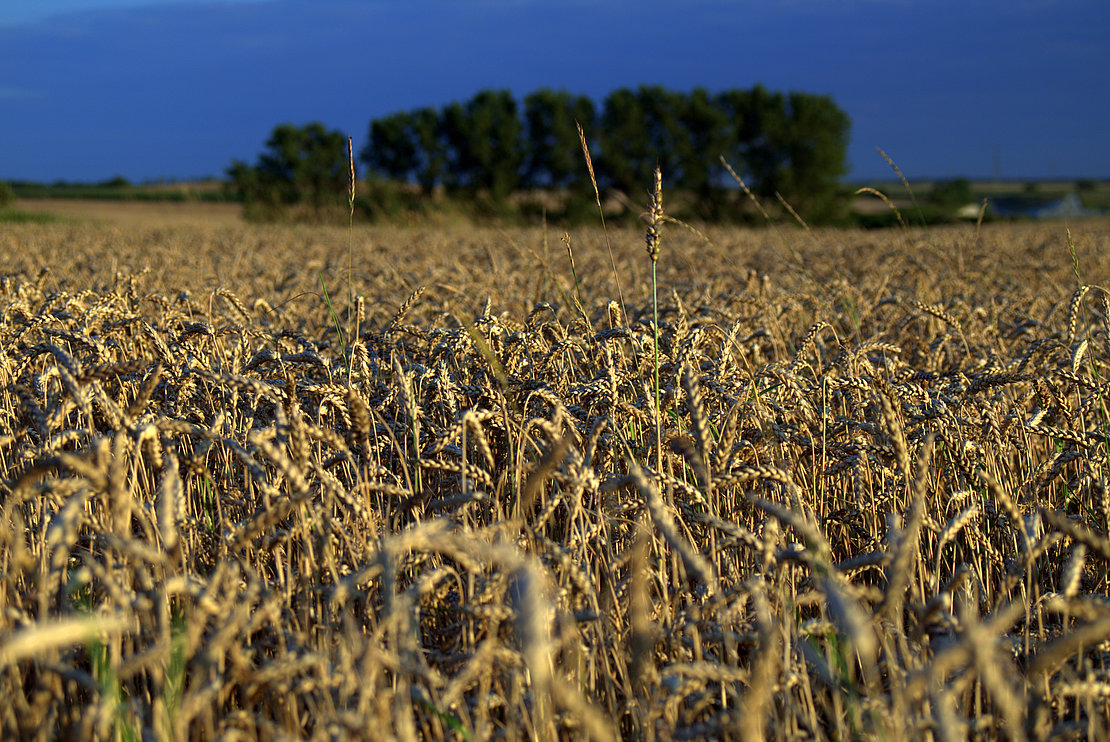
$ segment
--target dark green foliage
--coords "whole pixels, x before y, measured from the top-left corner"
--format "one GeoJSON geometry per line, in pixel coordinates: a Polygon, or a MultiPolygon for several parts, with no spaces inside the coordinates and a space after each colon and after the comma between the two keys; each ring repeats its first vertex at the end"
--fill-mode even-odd
{"type": "Polygon", "coordinates": [[[619,188],[648,187],[651,179],[639,177],[643,158],[653,156],[650,151],[643,111],[639,98],[633,90],[622,88],[611,93],[604,102],[600,130],[598,134],[599,150],[595,150],[594,158],[598,161],[601,183],[619,188]]]}
{"type": "Polygon", "coordinates": [[[830,97],[791,92],[787,99],[787,124],[785,148],[787,155],[786,181],[783,195],[799,210],[815,219],[832,218],[839,191],[839,178],[847,172],[845,157],[849,139],[850,121],[847,115],[837,107],[830,97]]]}
{"type": "Polygon", "coordinates": [[[524,160],[523,127],[514,97],[507,91],[482,91],[464,105],[453,104],[446,109],[444,117],[445,136],[452,165],[451,172],[453,184],[475,192],[487,192],[495,202],[501,201],[517,188],[524,160]]]}
{"type": "Polygon", "coordinates": [[[929,194],[929,200],[934,204],[942,209],[953,211],[973,201],[974,197],[970,180],[965,177],[936,183],[929,194]]]}
{"type": "Polygon", "coordinates": [[[414,113],[400,112],[371,122],[369,141],[359,157],[374,170],[393,180],[403,181],[414,179],[418,172],[420,149],[417,138],[414,113]]]}
{"type": "Polygon", "coordinates": [[[678,144],[684,133],[679,121],[683,96],[658,87],[641,86],[638,90],[620,89],[608,95],[604,104],[600,137],[600,157],[599,176],[603,182],[626,193],[639,193],[650,186],[656,165],[661,168],[669,182],[682,183],[678,144]]]}
{"type": "Polygon", "coordinates": [[[683,99],[679,115],[679,135],[672,145],[681,164],[680,181],[694,196],[695,212],[697,216],[708,219],[720,218],[719,210],[725,200],[720,197],[720,190],[725,181],[726,173],[718,157],[729,151],[736,137],[732,127],[733,122],[711,94],[703,88],[698,88],[683,99]]]}
{"type": "Polygon", "coordinates": [[[15,199],[15,194],[10,185],[4,181],[0,181],[0,208],[5,207],[15,199]]]}
{"type": "Polygon", "coordinates": [[[782,121],[767,122],[767,112],[773,109],[776,102],[781,108],[781,95],[778,101],[766,101],[768,94],[761,86],[750,90],[729,90],[717,95],[717,105],[724,113],[729,122],[728,148],[723,154],[736,171],[744,176],[748,186],[755,192],[765,196],[774,194],[776,184],[779,154],[774,151],[774,138],[764,130],[767,125],[777,126],[780,131],[785,127],[782,121]]]}
{"type": "Polygon", "coordinates": [[[100,183],[99,185],[109,188],[126,188],[131,186],[131,182],[126,178],[119,175],[113,177],[100,183]]]}
{"type": "Polygon", "coordinates": [[[769,200],[780,196],[809,219],[819,221],[835,218],[839,199],[838,178],[846,172],[845,160],[850,128],[849,118],[829,97],[793,92],[785,95],[757,86],[747,91],[728,91],[718,96],[719,106],[733,123],[729,141],[737,170],[746,174],[752,191],[769,200]]]}
{"type": "Polygon", "coordinates": [[[837,179],[845,173],[850,121],[828,96],[773,92],[759,86],[747,90],[674,92],[658,86],[617,89],[606,98],[599,114],[589,97],[545,89],[527,95],[520,107],[509,91],[482,91],[466,102],[396,114],[371,122],[369,142],[360,156],[376,175],[386,179],[420,184],[426,194],[441,186],[452,192],[480,195],[499,205],[518,188],[548,188],[575,194],[592,190],[583,161],[576,122],[581,124],[589,140],[600,186],[624,192],[634,200],[650,184],[655,166],[661,167],[668,189],[679,195],[674,211],[708,219],[721,218],[721,208],[733,209],[735,202],[725,192],[737,188],[719,161],[722,154],[757,195],[773,203],[780,196],[811,221],[835,220],[844,206],[837,179]]]}
{"type": "Polygon", "coordinates": [[[346,201],[349,178],[347,138],[338,131],[329,131],[319,122],[302,127],[286,124],[277,126],[266,143],[266,149],[253,167],[235,160],[227,171],[235,190],[241,195],[248,216],[263,218],[275,217],[289,210],[317,218],[346,201]]]}
{"type": "Polygon", "coordinates": [[[705,88],[698,88],[682,100],[679,115],[679,130],[682,134],[673,144],[682,165],[681,178],[685,185],[697,193],[708,195],[714,187],[721,184],[724,170],[717,157],[713,157],[711,153],[724,154],[734,138],[729,117],[705,88]]]}
{"type": "Polygon", "coordinates": [[[429,193],[448,176],[450,165],[448,160],[447,147],[439,114],[434,108],[426,107],[413,112],[412,120],[419,157],[416,178],[425,192],[429,193]]]}
{"type": "Polygon", "coordinates": [[[356,198],[355,209],[371,222],[404,222],[425,216],[428,210],[429,199],[412,185],[395,180],[372,177],[367,180],[360,196],[356,198]]]}
{"type": "Polygon", "coordinates": [[[397,113],[371,122],[369,142],[360,154],[360,158],[375,173],[389,179],[403,182],[414,181],[420,184],[425,194],[430,194],[437,185],[442,185],[450,172],[444,128],[440,113],[432,108],[423,108],[410,112],[397,113]]]}
{"type": "Polygon", "coordinates": [[[593,101],[585,96],[575,96],[567,92],[542,89],[531,94],[524,99],[524,112],[527,132],[524,183],[530,187],[544,187],[565,188],[586,178],[576,123],[588,131],[593,130],[596,122],[596,111],[593,101]]]}

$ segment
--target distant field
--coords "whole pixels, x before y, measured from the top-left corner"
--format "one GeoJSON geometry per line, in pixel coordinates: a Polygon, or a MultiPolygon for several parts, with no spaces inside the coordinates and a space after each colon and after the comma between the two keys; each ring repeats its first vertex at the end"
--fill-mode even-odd
{"type": "Polygon", "coordinates": [[[140,201],[61,198],[17,199],[13,204],[14,209],[25,213],[47,215],[74,221],[124,225],[131,227],[199,225],[205,224],[228,226],[242,223],[241,205],[232,203],[213,203],[193,201],[140,201]]]}
{"type": "MultiPolygon", "coordinates": [[[[51,214],[66,218],[87,219],[125,224],[182,224],[191,222],[229,224],[237,222],[242,208],[221,180],[142,185],[20,184],[16,187],[18,211],[36,215],[51,214]]],[[[948,197],[937,203],[933,198],[935,188],[950,186],[949,180],[911,182],[913,197],[900,180],[870,182],[866,184],[881,191],[902,213],[903,219],[910,224],[954,222],[958,207],[989,201],[1009,202],[1009,208],[1049,203],[1074,192],[1084,208],[1105,215],[1110,214],[1110,182],[1091,180],[997,181],[983,180],[969,181],[966,197],[953,203],[948,197]]],[[[549,215],[558,213],[566,193],[531,191],[514,194],[505,215],[519,223],[538,222],[544,207],[549,215]]],[[[865,226],[897,226],[897,220],[888,203],[869,193],[847,196],[862,184],[844,185],[850,215],[865,226]]],[[[436,222],[451,221],[476,209],[464,198],[456,202],[440,197],[423,216],[436,222]]],[[[630,209],[633,216],[640,209],[623,194],[613,194],[606,202],[607,213],[614,218],[630,209]]],[[[744,214],[751,219],[761,218],[744,198],[734,205],[737,214],[744,214]]],[[[391,197],[404,193],[407,201],[416,197],[404,186],[391,197]]],[[[401,212],[391,215],[398,222],[408,220],[401,212]]],[[[693,196],[684,194],[688,212],[693,196]]],[[[360,198],[370,198],[364,186],[360,191],[360,198]]],[[[771,203],[772,212],[779,213],[778,205],[771,203]]],[[[344,206],[335,210],[337,222],[344,206]]],[[[584,213],[576,213],[574,219],[579,221],[584,213]]],[[[586,217],[593,216],[590,209],[584,210],[586,217]]]]}
{"type": "Polygon", "coordinates": [[[1110,294],[1110,220],[1089,220],[1067,225],[1036,223],[877,231],[707,229],[706,240],[667,224],[661,242],[658,347],[643,231],[595,229],[559,233],[537,229],[250,226],[224,205],[30,203],[68,218],[53,224],[0,224],[0,458],[0,698],[0,737],[112,739],[888,739],[1105,738],[1110,732],[1110,487],[1110,294]]]}

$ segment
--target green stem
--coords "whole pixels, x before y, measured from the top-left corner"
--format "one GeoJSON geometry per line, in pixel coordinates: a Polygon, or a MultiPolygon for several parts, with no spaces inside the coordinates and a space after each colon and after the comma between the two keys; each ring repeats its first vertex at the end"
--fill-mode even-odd
{"type": "Polygon", "coordinates": [[[657,472],[662,472],[661,421],[662,413],[660,403],[660,387],[659,370],[660,366],[659,353],[659,323],[657,285],[657,260],[652,260],[652,292],[653,314],[654,365],[655,420],[656,432],[657,472]]]}
{"type": "Polygon", "coordinates": [[[318,277],[333,324],[333,326],[336,331],[343,358],[348,374],[349,379],[351,375],[351,368],[346,346],[346,341],[340,322],[333,306],[323,278],[322,272],[318,277]]]}

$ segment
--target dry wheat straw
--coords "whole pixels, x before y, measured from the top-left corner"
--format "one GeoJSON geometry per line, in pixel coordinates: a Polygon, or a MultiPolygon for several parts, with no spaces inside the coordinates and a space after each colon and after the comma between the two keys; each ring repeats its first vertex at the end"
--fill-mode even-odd
{"type": "MultiPolygon", "coordinates": [[[[16,711],[0,718],[3,737],[148,738],[447,738],[913,738],[931,736],[1040,739],[1107,727],[1105,649],[1110,604],[1099,580],[1108,546],[1102,309],[1086,333],[1067,264],[1046,267],[1041,255],[1055,228],[983,224],[975,244],[970,228],[933,230],[934,250],[905,251],[890,235],[813,231],[803,242],[759,231],[715,232],[711,243],[676,229],[659,264],[660,304],[653,306],[634,231],[616,231],[609,255],[598,232],[575,238],[581,310],[512,245],[538,237],[490,230],[367,232],[379,246],[351,282],[357,292],[346,359],[320,309],[294,298],[312,287],[305,264],[327,265],[328,232],[272,228],[123,234],[73,227],[20,227],[1,234],[12,273],[0,283],[0,460],[8,473],[0,497],[0,689],[16,711]],[[603,264],[639,279],[625,308],[584,267],[603,264]],[[162,261],[160,275],[96,270],[136,254],[162,261]],[[898,304],[918,291],[923,270],[931,277],[925,306],[898,304]],[[266,268],[246,258],[229,267],[225,255],[266,252],[266,268]],[[43,279],[34,260],[49,260],[60,282],[43,279]],[[1016,292],[1019,274],[1040,288],[1016,292]]],[[[1085,270],[1106,270],[1099,249],[1085,270]]]]}

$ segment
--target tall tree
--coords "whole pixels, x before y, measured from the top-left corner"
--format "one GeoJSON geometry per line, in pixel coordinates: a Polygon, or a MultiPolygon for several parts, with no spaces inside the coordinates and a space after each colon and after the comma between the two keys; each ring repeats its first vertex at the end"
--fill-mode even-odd
{"type": "Polygon", "coordinates": [[[729,119],[729,158],[735,168],[744,175],[753,191],[764,197],[773,198],[777,192],[804,215],[819,220],[833,215],[838,192],[837,180],[846,170],[846,155],[850,125],[849,117],[828,97],[795,92],[785,95],[757,86],[749,90],[729,90],[717,96],[719,106],[729,119]]]}
{"type": "Polygon", "coordinates": [[[752,189],[764,197],[773,197],[775,193],[784,190],[784,183],[788,176],[789,157],[785,149],[788,136],[788,126],[784,96],[780,93],[768,91],[759,84],[746,93],[747,104],[741,123],[739,139],[749,174],[753,180],[752,189]]]}
{"type": "Polygon", "coordinates": [[[599,140],[600,150],[598,177],[604,183],[630,193],[642,188],[646,182],[641,176],[643,158],[650,148],[649,134],[641,101],[633,89],[623,88],[611,92],[604,101],[599,140]]]}
{"type": "Polygon", "coordinates": [[[723,151],[720,153],[736,172],[746,177],[750,176],[748,165],[746,159],[746,149],[743,144],[742,137],[747,127],[746,120],[748,115],[749,99],[748,91],[737,89],[729,89],[715,95],[713,101],[714,107],[721,112],[725,119],[723,135],[723,151]]]}
{"type": "Polygon", "coordinates": [[[317,213],[329,203],[338,203],[346,192],[349,172],[346,137],[340,132],[326,129],[323,124],[316,122],[303,127],[287,124],[277,126],[265,144],[266,149],[259,157],[256,165],[252,167],[235,160],[227,171],[235,187],[241,194],[248,209],[253,205],[269,208],[297,205],[307,206],[317,213]]]}
{"type": "Polygon", "coordinates": [[[591,99],[581,95],[576,96],[564,91],[541,89],[524,98],[524,116],[526,124],[526,151],[524,182],[531,187],[566,187],[586,177],[576,123],[588,131],[593,129],[596,117],[596,109],[591,99]]]}
{"type": "Polygon", "coordinates": [[[0,208],[3,208],[15,200],[15,194],[10,185],[5,181],[0,181],[0,208]]]}
{"type": "Polygon", "coordinates": [[[266,143],[267,151],[260,156],[258,166],[263,181],[268,181],[285,190],[287,203],[306,203],[318,210],[329,199],[346,192],[348,176],[347,138],[339,131],[330,131],[321,123],[315,122],[303,127],[298,127],[288,124],[278,126],[266,143]]]}
{"type": "Polygon", "coordinates": [[[445,137],[443,116],[441,112],[431,107],[425,107],[412,112],[412,123],[418,154],[418,162],[416,178],[426,194],[430,194],[437,185],[446,184],[450,173],[450,165],[445,137]]]}
{"type": "Polygon", "coordinates": [[[726,110],[719,105],[719,101],[704,88],[696,88],[690,95],[683,98],[679,114],[678,134],[673,146],[678,162],[682,186],[692,191],[697,198],[697,210],[703,217],[711,217],[715,215],[720,200],[717,192],[722,181],[723,168],[718,158],[728,153],[731,142],[729,120],[726,110]]]}
{"type": "Polygon", "coordinates": [[[369,142],[360,155],[360,159],[374,171],[392,180],[407,181],[415,177],[419,164],[420,154],[413,113],[403,112],[372,121],[370,128],[369,142]]]}
{"type": "Polygon", "coordinates": [[[783,195],[795,200],[794,206],[817,218],[831,216],[839,193],[839,178],[847,171],[846,158],[850,128],[850,119],[829,97],[795,92],[787,96],[788,124],[785,149],[789,163],[790,182],[786,185],[789,192],[783,195]]]}
{"type": "Polygon", "coordinates": [[[442,145],[443,159],[444,163],[443,184],[451,190],[475,187],[472,181],[474,168],[469,150],[470,127],[466,110],[460,102],[453,102],[440,109],[437,129],[442,145]]]}
{"type": "Polygon", "coordinates": [[[676,184],[685,184],[686,175],[679,149],[688,133],[682,123],[682,115],[687,105],[687,94],[668,90],[660,86],[641,86],[637,91],[648,137],[648,150],[639,160],[637,178],[640,192],[650,189],[656,166],[660,167],[666,177],[676,184]]]}
{"type": "Polygon", "coordinates": [[[523,142],[523,127],[515,100],[510,91],[481,91],[464,105],[452,104],[444,109],[443,120],[449,155],[458,184],[474,191],[485,191],[496,201],[504,199],[519,185],[524,157],[523,142]]]}
{"type": "Polygon", "coordinates": [[[837,197],[837,178],[844,173],[849,119],[828,97],[797,93],[786,95],[757,86],[749,90],[729,90],[713,95],[701,87],[685,95],[654,86],[615,90],[605,99],[598,127],[593,126],[598,114],[589,98],[545,89],[534,92],[523,101],[523,122],[516,102],[508,91],[482,91],[465,103],[453,103],[437,110],[426,108],[372,122],[370,143],[362,158],[389,177],[419,182],[427,193],[438,185],[488,193],[498,201],[520,186],[564,188],[584,176],[575,120],[599,132],[594,157],[600,182],[635,195],[650,186],[654,167],[660,166],[668,183],[693,194],[700,214],[712,219],[721,200],[717,191],[726,181],[718,155],[724,155],[755,192],[771,199],[777,193],[818,218],[837,197]]]}
{"type": "Polygon", "coordinates": [[[676,145],[685,135],[681,120],[686,96],[657,86],[642,86],[635,90],[621,89],[613,92],[605,100],[601,136],[601,148],[602,172],[612,185],[628,193],[638,193],[650,188],[655,167],[660,167],[668,180],[676,184],[681,183],[684,177],[682,157],[676,145]]]}

